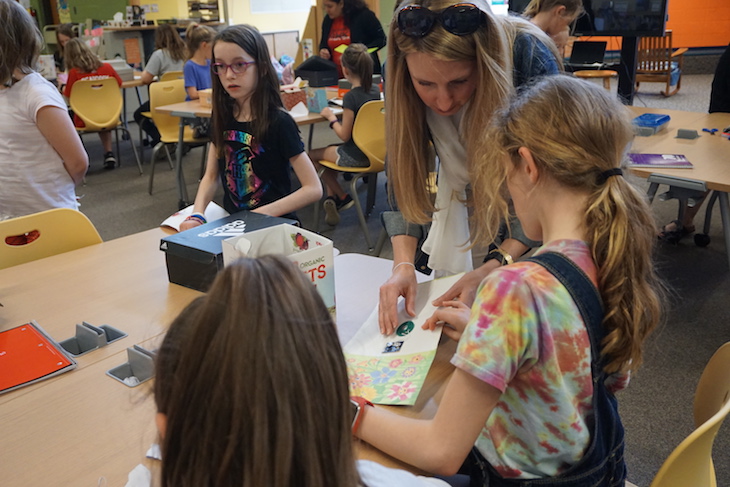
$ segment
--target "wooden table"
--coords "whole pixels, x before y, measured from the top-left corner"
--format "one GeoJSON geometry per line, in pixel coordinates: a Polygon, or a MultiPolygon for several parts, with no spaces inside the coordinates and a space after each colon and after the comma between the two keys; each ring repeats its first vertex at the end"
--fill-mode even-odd
{"type": "Polygon", "coordinates": [[[717,128],[721,131],[730,125],[730,113],[716,113],[710,114],[672,110],[631,107],[633,115],[648,113],[668,114],[670,118],[667,127],[650,137],[635,137],[631,152],[642,153],[683,154],[692,162],[694,167],[690,169],[679,169],[633,168],[633,173],[652,182],[650,189],[651,197],[659,184],[668,184],[689,189],[708,190],[717,191],[728,259],[730,264],[730,207],[728,203],[728,192],[730,192],[730,140],[718,134],[712,135],[701,130],[705,128],[717,128]],[[677,129],[696,130],[700,136],[693,140],[676,138],[677,129]]]}
{"type": "MultiPolygon", "coordinates": [[[[199,100],[192,100],[158,107],[157,111],[175,116],[180,117],[179,140],[176,150],[176,177],[178,188],[179,199],[178,204],[179,210],[190,204],[186,186],[182,169],[182,159],[185,122],[189,119],[201,117],[204,118],[210,118],[212,114],[212,108],[202,106],[199,100]]],[[[311,150],[313,134],[313,124],[326,121],[328,120],[316,113],[309,112],[305,116],[293,118],[299,126],[309,126],[308,143],[308,150],[311,150]]],[[[334,98],[336,91],[330,90],[327,95],[334,98]]]]}
{"type": "MultiPolygon", "coordinates": [[[[105,375],[106,371],[127,361],[126,348],[136,344],[152,350],[158,347],[165,329],[179,311],[200,293],[168,282],[163,252],[158,250],[160,239],[167,234],[161,228],[148,231],[0,271],[0,331],[34,319],[57,341],[73,335],[75,323],[85,320],[95,324],[107,323],[129,333],[128,337],[77,358],[79,366],[76,370],[0,396],[0,417],[4,446],[0,450],[0,484],[12,486],[50,485],[69,486],[124,486],[130,471],[141,462],[154,471],[160,463],[144,458],[145,453],[156,440],[154,420],[155,407],[151,392],[152,380],[132,389],[105,375]],[[98,483],[102,476],[107,483],[98,483]]],[[[368,256],[347,254],[336,257],[335,269],[338,310],[338,328],[357,326],[377,303],[378,286],[390,273],[391,261],[368,256]]],[[[426,418],[433,414],[445,384],[453,369],[448,362],[455,348],[454,342],[447,342],[440,347],[419,399],[414,407],[390,407],[400,414],[426,418]]],[[[365,444],[358,446],[359,456],[391,466],[405,466],[365,444]]]]}

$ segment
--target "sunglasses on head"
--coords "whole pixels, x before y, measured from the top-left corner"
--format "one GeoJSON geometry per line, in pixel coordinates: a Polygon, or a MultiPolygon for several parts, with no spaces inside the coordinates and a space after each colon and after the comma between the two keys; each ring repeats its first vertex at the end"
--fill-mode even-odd
{"type": "Polygon", "coordinates": [[[485,14],[476,5],[469,3],[460,3],[448,7],[440,12],[435,12],[420,5],[408,5],[399,10],[397,18],[397,24],[400,31],[407,36],[419,38],[423,37],[431,31],[438,19],[444,29],[454,35],[461,36],[472,34],[481,26],[486,24],[485,14]]]}

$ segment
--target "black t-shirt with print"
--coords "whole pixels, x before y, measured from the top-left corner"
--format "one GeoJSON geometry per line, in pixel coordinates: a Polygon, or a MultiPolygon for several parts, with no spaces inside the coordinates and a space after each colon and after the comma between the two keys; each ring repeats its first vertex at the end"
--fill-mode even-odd
{"type": "Polygon", "coordinates": [[[291,158],[303,152],[304,148],[298,127],[290,115],[280,109],[271,113],[271,123],[263,145],[251,135],[251,123],[234,121],[228,124],[224,132],[225,147],[224,157],[218,160],[219,172],[225,192],[224,199],[224,208],[230,213],[245,210],[250,210],[270,203],[290,194],[291,188],[289,170],[291,158]]]}

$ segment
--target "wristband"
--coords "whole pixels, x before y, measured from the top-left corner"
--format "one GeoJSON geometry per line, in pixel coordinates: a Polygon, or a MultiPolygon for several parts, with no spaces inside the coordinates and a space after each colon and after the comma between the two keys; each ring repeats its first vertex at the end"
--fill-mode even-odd
{"type": "Polygon", "coordinates": [[[333,125],[339,121],[337,120],[333,120],[335,121],[330,121],[329,126],[330,129],[333,129],[333,125]]]}
{"type": "Polygon", "coordinates": [[[205,224],[207,223],[207,219],[205,217],[202,213],[194,213],[192,214],[185,219],[188,220],[195,220],[201,223],[201,224],[205,224]]]}
{"type": "Polygon", "coordinates": [[[403,265],[409,265],[413,267],[415,271],[416,268],[414,264],[410,262],[404,261],[394,266],[392,270],[393,274],[395,272],[397,268],[403,265]]]}
{"type": "Polygon", "coordinates": [[[361,423],[364,416],[364,410],[366,406],[374,407],[374,404],[370,401],[362,397],[356,396],[351,396],[350,401],[353,406],[355,410],[352,425],[352,434],[355,435],[361,423]]]}
{"type": "Polygon", "coordinates": [[[495,248],[489,252],[484,260],[484,262],[491,260],[498,260],[500,263],[500,265],[508,265],[514,263],[513,257],[508,253],[500,248],[495,248]]]}

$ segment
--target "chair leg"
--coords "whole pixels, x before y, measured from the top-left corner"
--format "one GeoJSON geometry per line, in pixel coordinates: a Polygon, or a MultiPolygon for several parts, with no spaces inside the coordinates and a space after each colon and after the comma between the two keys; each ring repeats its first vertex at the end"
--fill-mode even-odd
{"type": "Polygon", "coordinates": [[[350,182],[350,194],[354,201],[358,216],[359,222],[365,236],[366,241],[369,251],[373,251],[373,245],[368,231],[367,224],[359,198],[357,192],[356,184],[359,179],[365,175],[365,173],[360,173],[358,174],[354,174],[352,179],[350,182]]]}
{"type": "Polygon", "coordinates": [[[114,129],[115,138],[116,144],[116,148],[117,158],[116,156],[117,162],[117,167],[121,167],[121,158],[119,140],[118,130],[114,129]]]}
{"type": "Polygon", "coordinates": [[[169,150],[167,144],[164,144],[164,148],[168,162],[170,169],[170,170],[174,170],[174,164],[172,160],[171,153],[170,155],[169,150]]]}
{"type": "Polygon", "coordinates": [[[374,207],[377,188],[377,179],[378,173],[367,173],[368,179],[367,204],[365,213],[368,217],[370,215],[374,207]]]}
{"type": "MultiPolygon", "coordinates": [[[[316,201],[312,204],[314,205],[313,212],[313,222],[311,227],[313,232],[317,233],[319,226],[320,209],[322,198],[321,199],[316,201]]],[[[324,172],[325,168],[321,166],[318,167],[317,173],[323,188],[323,197],[326,197],[327,189],[324,183],[321,178],[324,172]]]]}
{"type": "MultiPolygon", "coordinates": [[[[157,153],[164,147],[167,153],[167,147],[163,142],[159,142],[152,150],[150,165],[150,177],[148,185],[148,192],[151,196],[153,193],[153,186],[155,165],[157,153]]],[[[169,151],[167,154],[169,160],[169,151]]]]}
{"type": "Polygon", "coordinates": [[[378,240],[376,244],[374,252],[373,252],[376,257],[380,257],[383,248],[388,239],[388,234],[385,228],[381,228],[378,240]]]}
{"type": "MultiPolygon", "coordinates": [[[[143,171],[141,161],[135,145],[131,136],[130,131],[126,128],[120,127],[126,135],[127,137],[135,157],[136,163],[138,167],[140,175],[143,175],[143,171]]],[[[118,142],[118,135],[117,140],[118,142]]]]}

